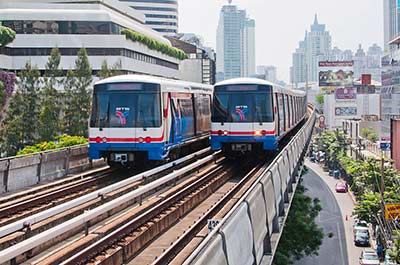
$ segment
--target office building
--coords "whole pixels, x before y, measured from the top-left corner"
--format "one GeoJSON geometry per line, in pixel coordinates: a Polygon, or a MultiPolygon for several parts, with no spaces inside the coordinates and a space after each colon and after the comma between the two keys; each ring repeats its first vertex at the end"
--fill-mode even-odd
{"type": "Polygon", "coordinates": [[[145,17],[145,24],[164,35],[175,35],[178,31],[178,0],[120,0],[135,9],[143,13],[145,17]]]}
{"type": "Polygon", "coordinates": [[[278,81],[277,76],[277,68],[274,66],[257,66],[257,74],[260,74],[265,76],[265,80],[275,83],[279,82],[278,81]]]}
{"type": "Polygon", "coordinates": [[[125,28],[133,30],[164,44],[171,45],[169,41],[160,34],[143,24],[144,20],[143,14],[116,0],[39,0],[35,1],[21,0],[10,1],[6,0],[0,0],[0,23],[15,30],[17,34],[15,40],[10,44],[0,49],[0,69],[15,71],[22,70],[28,60],[40,70],[44,70],[52,48],[58,47],[61,54],[61,68],[65,70],[74,68],[74,64],[78,50],[83,47],[87,49],[88,56],[94,75],[101,69],[102,62],[106,59],[109,66],[119,63],[121,72],[153,75],[174,78],[179,78],[179,66],[180,60],[148,47],[143,44],[129,40],[120,31],[125,28]]]}
{"type": "Polygon", "coordinates": [[[208,47],[204,47],[201,40],[197,35],[193,34],[178,34],[174,36],[166,36],[171,42],[173,46],[182,50],[187,54],[188,54],[189,58],[184,60],[180,62],[180,79],[200,83],[209,84],[211,85],[215,83],[216,79],[216,64],[215,60],[216,56],[214,50],[208,47]]]}
{"type": "Polygon", "coordinates": [[[330,34],[326,29],[325,24],[319,24],[318,20],[317,15],[315,15],[314,22],[311,26],[310,32],[306,31],[304,41],[299,41],[299,46],[293,54],[292,57],[291,80],[292,83],[295,84],[308,81],[310,82],[314,81],[318,81],[318,62],[328,60],[330,55],[331,49],[331,38],[330,34]]]}
{"type": "Polygon", "coordinates": [[[246,10],[238,10],[237,6],[231,5],[224,5],[221,10],[217,32],[217,81],[232,78],[249,76],[255,73],[255,21],[246,17],[246,10]]]}

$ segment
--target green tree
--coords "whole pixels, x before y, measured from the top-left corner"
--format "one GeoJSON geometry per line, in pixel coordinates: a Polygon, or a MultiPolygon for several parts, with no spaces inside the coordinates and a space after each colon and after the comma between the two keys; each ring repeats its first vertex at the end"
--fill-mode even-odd
{"type": "Polygon", "coordinates": [[[66,99],[67,106],[65,110],[64,120],[65,130],[69,135],[83,136],[88,137],[88,122],[90,111],[91,95],[92,71],[85,48],[81,48],[78,53],[78,57],[75,62],[75,70],[67,73],[67,79],[65,83],[67,87],[65,93],[67,100],[66,99]]]}
{"type": "Polygon", "coordinates": [[[306,189],[300,183],[296,191],[280,241],[277,250],[273,263],[275,265],[285,265],[292,264],[293,259],[299,259],[305,256],[318,255],[318,251],[324,235],[322,229],[317,226],[315,219],[321,210],[321,207],[318,199],[312,199],[304,194],[306,189]]]}
{"type": "Polygon", "coordinates": [[[8,157],[14,155],[25,146],[34,144],[38,139],[39,109],[39,91],[41,87],[40,74],[39,70],[28,61],[23,70],[19,73],[18,89],[11,99],[10,104],[7,110],[6,118],[1,133],[2,143],[3,141],[2,150],[8,157]]]}
{"type": "Polygon", "coordinates": [[[15,31],[7,27],[3,26],[0,25],[0,47],[6,46],[6,45],[10,43],[15,39],[16,33],[15,31]]]}
{"type": "Polygon", "coordinates": [[[100,79],[104,79],[112,76],[112,71],[113,70],[109,69],[108,64],[106,60],[103,60],[101,67],[101,69],[97,74],[97,75],[100,79]]]}
{"type": "Polygon", "coordinates": [[[322,107],[324,103],[324,95],[322,94],[318,94],[315,96],[315,100],[318,105],[318,108],[321,109],[322,109],[322,107]]]}
{"type": "Polygon", "coordinates": [[[389,250],[389,254],[392,260],[396,262],[398,264],[400,264],[400,231],[396,231],[395,234],[395,238],[393,243],[394,243],[392,248],[390,249],[389,250]]]}
{"type": "Polygon", "coordinates": [[[59,133],[60,129],[60,114],[61,108],[60,93],[56,90],[63,72],[59,67],[61,59],[61,55],[58,48],[53,48],[50,56],[46,65],[45,76],[44,80],[45,84],[41,94],[42,101],[41,105],[41,109],[39,119],[39,132],[41,141],[50,141],[59,133]]]}
{"type": "Polygon", "coordinates": [[[23,110],[23,106],[25,103],[24,98],[21,92],[18,89],[11,99],[9,106],[7,110],[7,114],[1,132],[0,130],[1,142],[1,153],[7,156],[12,156],[14,155],[25,146],[25,141],[24,122],[22,116],[23,110]]]}
{"type": "Polygon", "coordinates": [[[367,139],[372,142],[376,142],[378,139],[378,134],[371,128],[362,128],[361,131],[361,136],[366,139],[367,139]]]}

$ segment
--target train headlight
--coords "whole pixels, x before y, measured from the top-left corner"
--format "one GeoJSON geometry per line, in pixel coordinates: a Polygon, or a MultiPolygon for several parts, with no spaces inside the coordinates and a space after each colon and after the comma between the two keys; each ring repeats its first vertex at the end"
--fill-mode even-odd
{"type": "Polygon", "coordinates": [[[261,136],[262,134],[263,133],[259,130],[258,130],[254,132],[254,135],[257,136],[261,136]]]}
{"type": "Polygon", "coordinates": [[[223,133],[225,137],[226,136],[228,135],[228,131],[225,130],[223,133]]]}
{"type": "Polygon", "coordinates": [[[143,137],[139,137],[138,140],[139,143],[143,143],[144,141],[143,137]]]}
{"type": "Polygon", "coordinates": [[[267,131],[266,130],[262,130],[261,132],[262,136],[263,136],[267,135],[267,131]]]}
{"type": "Polygon", "coordinates": [[[222,136],[223,135],[223,131],[221,130],[219,130],[218,133],[219,136],[222,136]]]}
{"type": "Polygon", "coordinates": [[[150,137],[146,137],[145,140],[146,143],[150,143],[151,142],[151,138],[150,137]]]}
{"type": "Polygon", "coordinates": [[[96,137],[96,141],[95,139],[96,143],[101,143],[102,140],[101,137],[97,136],[99,137],[96,137]]]}
{"type": "Polygon", "coordinates": [[[105,137],[103,137],[102,140],[103,143],[106,143],[107,142],[107,138],[105,137]]]}

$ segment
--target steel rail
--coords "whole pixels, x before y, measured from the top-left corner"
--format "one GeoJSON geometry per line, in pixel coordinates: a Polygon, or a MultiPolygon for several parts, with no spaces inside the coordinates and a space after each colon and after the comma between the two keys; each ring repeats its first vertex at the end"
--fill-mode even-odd
{"type": "Polygon", "coordinates": [[[147,210],[123,225],[87,247],[77,253],[59,264],[63,265],[82,264],[90,257],[95,255],[119,240],[131,231],[135,230],[159,214],[173,205],[184,197],[198,188],[198,187],[203,185],[211,179],[216,177],[217,174],[223,169],[222,165],[223,161],[220,161],[221,165],[213,169],[202,176],[170,197],[169,197],[157,204],[152,206],[147,210]]]}
{"type": "MultiPolygon", "coordinates": [[[[201,252],[203,249],[218,232],[223,225],[233,214],[239,206],[245,199],[261,179],[264,175],[261,175],[243,196],[237,201],[235,205],[222,219],[216,227],[209,233],[189,256],[184,262],[183,265],[190,265],[201,252]]],[[[283,153],[288,146],[294,143],[301,134],[304,128],[307,128],[307,126],[314,126],[315,120],[315,110],[312,105],[309,104],[308,107],[309,115],[308,119],[298,132],[296,133],[285,147],[279,153],[274,159],[269,166],[265,171],[269,171],[270,167],[275,163],[276,163],[281,153],[283,153]]],[[[305,153],[305,150],[302,150],[303,154],[305,153]]],[[[307,141],[306,144],[307,146],[307,141]]]]}
{"type": "MultiPolygon", "coordinates": [[[[108,175],[103,175],[99,176],[96,176],[93,178],[85,180],[82,182],[75,183],[71,183],[65,187],[62,187],[51,192],[47,193],[24,200],[14,204],[9,205],[5,207],[0,208],[0,218],[8,217],[6,216],[17,213],[25,210],[29,208],[35,207],[41,204],[61,197],[64,195],[73,193],[90,187],[94,185],[103,179],[108,178],[108,175]]],[[[107,172],[108,174],[111,172],[107,172]]]]}
{"type": "Polygon", "coordinates": [[[210,151],[210,148],[207,148],[187,156],[153,169],[147,171],[136,175],[124,180],[88,194],[65,203],[54,207],[44,211],[22,219],[10,224],[0,227],[0,237],[3,237],[7,235],[20,230],[24,228],[28,224],[32,225],[41,221],[78,206],[102,196],[106,194],[119,189],[125,186],[163,171],[172,168],[177,165],[185,162],[198,156],[210,151]]]}
{"type": "Polygon", "coordinates": [[[262,164],[257,165],[251,170],[230,190],[199,219],[196,222],[193,226],[192,226],[176,241],[153,262],[152,265],[162,265],[167,264],[177,255],[180,250],[184,248],[197,233],[206,225],[208,220],[212,218],[231,198],[237,194],[240,190],[251,178],[261,176],[267,169],[271,161],[269,161],[262,164]]]}
{"type": "MultiPolygon", "coordinates": [[[[138,197],[166,183],[171,181],[184,174],[216,158],[216,154],[213,154],[199,160],[189,165],[175,171],[165,176],[137,189],[130,192],[112,201],[105,203],[105,204],[86,212],[44,232],[34,236],[14,245],[11,247],[4,250],[0,251],[0,264],[8,261],[52,239],[72,229],[84,224],[93,219],[111,210],[128,201],[138,197]]],[[[141,173],[139,179],[143,177],[141,173]]]]}

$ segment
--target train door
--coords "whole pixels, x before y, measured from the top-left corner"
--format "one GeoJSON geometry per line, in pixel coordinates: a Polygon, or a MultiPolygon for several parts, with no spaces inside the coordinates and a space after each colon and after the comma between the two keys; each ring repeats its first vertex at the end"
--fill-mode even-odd
{"type": "Polygon", "coordinates": [[[276,134],[279,135],[280,135],[281,131],[280,130],[280,114],[278,110],[279,106],[278,101],[278,94],[276,93],[274,93],[274,110],[275,118],[274,116],[275,122],[275,126],[276,134]]]}
{"type": "Polygon", "coordinates": [[[177,143],[182,140],[182,127],[181,114],[179,106],[179,103],[177,98],[172,97],[170,98],[171,110],[171,135],[170,139],[171,143],[177,143]]]}
{"type": "Polygon", "coordinates": [[[278,101],[278,105],[279,121],[280,135],[284,134],[285,130],[285,108],[284,103],[283,94],[277,94],[278,101]]]}

